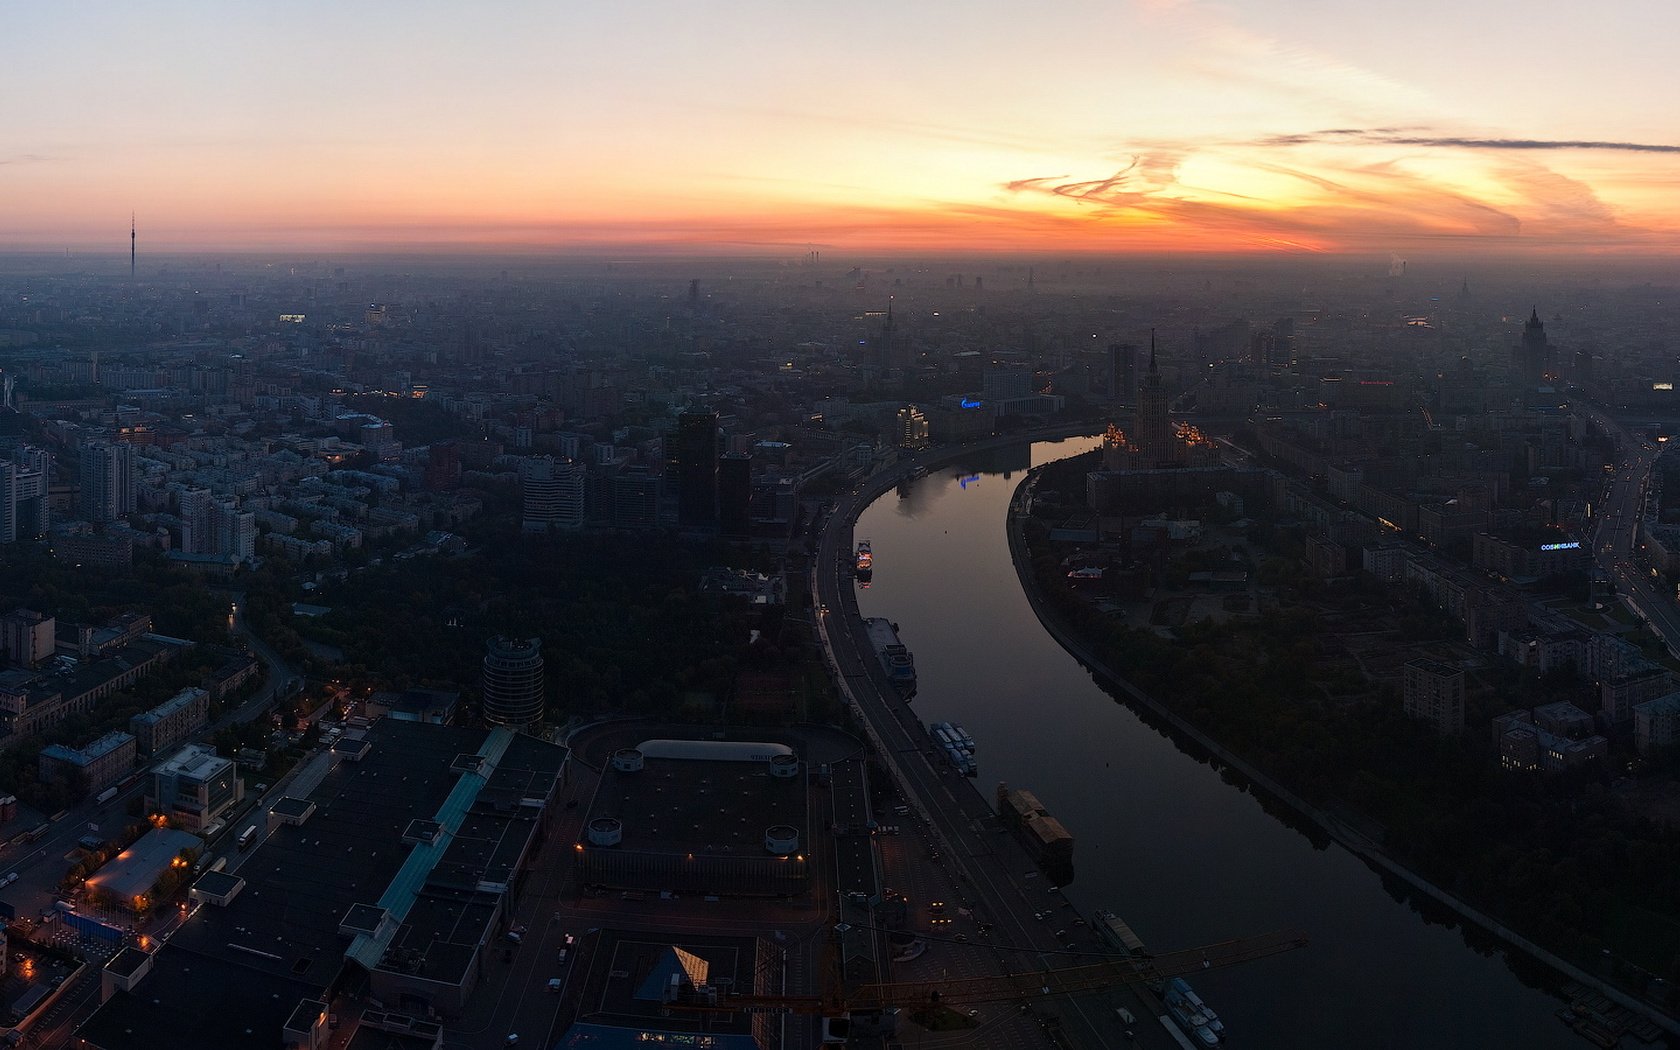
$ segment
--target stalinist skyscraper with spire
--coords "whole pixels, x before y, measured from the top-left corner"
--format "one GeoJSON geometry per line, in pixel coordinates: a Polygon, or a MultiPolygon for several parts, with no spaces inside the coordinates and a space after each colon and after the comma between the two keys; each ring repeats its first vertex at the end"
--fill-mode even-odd
{"type": "Polygon", "coordinates": [[[1538,384],[1542,382],[1550,362],[1550,348],[1544,324],[1538,317],[1537,308],[1533,308],[1528,321],[1524,325],[1521,342],[1518,351],[1518,370],[1524,382],[1538,384]]]}
{"type": "Polygon", "coordinates": [[[1169,396],[1158,367],[1154,334],[1152,330],[1148,368],[1139,385],[1137,403],[1129,434],[1111,423],[1103,439],[1103,472],[1122,473],[1151,472],[1187,467],[1212,467],[1221,464],[1218,447],[1195,427],[1187,423],[1174,424],[1169,418],[1169,396]]]}
{"type": "Polygon", "coordinates": [[[1151,466],[1167,464],[1176,459],[1177,444],[1168,415],[1168,396],[1157,366],[1155,336],[1152,330],[1148,368],[1140,385],[1134,429],[1136,440],[1146,462],[1151,466]]]}

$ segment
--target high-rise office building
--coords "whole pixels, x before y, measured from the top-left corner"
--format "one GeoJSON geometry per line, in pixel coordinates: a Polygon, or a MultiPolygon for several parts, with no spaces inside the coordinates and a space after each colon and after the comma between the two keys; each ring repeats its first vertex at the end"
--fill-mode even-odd
{"type": "Polygon", "coordinates": [[[659,526],[659,505],[661,493],[661,479],[651,474],[646,467],[631,467],[611,475],[610,518],[613,527],[631,529],[647,529],[659,526]]]}
{"type": "Polygon", "coordinates": [[[720,459],[718,475],[718,512],[720,532],[724,537],[732,539],[747,539],[750,535],[750,508],[752,492],[752,457],[745,453],[728,453],[720,459]]]}
{"type": "Polygon", "coordinates": [[[247,562],[254,558],[256,530],[254,513],[240,510],[237,502],[231,499],[214,501],[210,506],[208,516],[210,539],[210,553],[221,555],[232,555],[247,562]]]}
{"type": "Polygon", "coordinates": [[[570,459],[541,456],[522,460],[519,469],[522,503],[522,522],[524,530],[537,532],[560,528],[580,528],[585,522],[585,482],[586,470],[583,465],[570,459]]]}
{"type": "Polygon", "coordinates": [[[83,517],[95,521],[109,521],[121,518],[135,511],[136,483],[135,447],[127,443],[102,441],[86,444],[81,451],[80,488],[80,511],[83,517]]]}
{"type": "Polygon", "coordinates": [[[678,481],[678,525],[689,527],[714,525],[717,521],[718,445],[719,430],[717,413],[696,411],[680,413],[675,438],[675,464],[678,481]]]}
{"type": "Polygon", "coordinates": [[[1112,402],[1124,404],[1135,404],[1138,388],[1138,348],[1132,344],[1112,343],[1107,347],[1104,391],[1112,402]]]}
{"type": "Polygon", "coordinates": [[[498,635],[488,641],[482,669],[483,717],[487,723],[525,729],[540,722],[544,711],[544,668],[540,638],[517,640],[498,635]]]}
{"type": "Polygon", "coordinates": [[[212,520],[212,506],[216,501],[210,490],[203,488],[188,488],[180,491],[177,497],[178,516],[181,522],[179,541],[179,550],[185,554],[214,554],[215,541],[212,520]]]}
{"type": "Polygon", "coordinates": [[[49,474],[47,453],[39,449],[23,446],[17,449],[11,461],[0,461],[0,543],[7,543],[22,539],[33,539],[45,535],[50,524],[48,497],[49,474]]]}

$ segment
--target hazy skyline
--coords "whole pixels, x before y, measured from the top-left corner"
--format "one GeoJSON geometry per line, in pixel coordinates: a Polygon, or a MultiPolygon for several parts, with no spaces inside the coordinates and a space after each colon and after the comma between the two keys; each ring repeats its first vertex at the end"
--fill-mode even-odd
{"type": "Polygon", "coordinates": [[[203,3],[33,5],[12,9],[4,86],[10,104],[0,150],[0,249],[125,248],[129,211],[138,211],[144,248],[367,248],[424,245],[737,248],[1312,251],[1525,250],[1672,252],[1680,230],[1680,119],[1671,102],[1680,81],[1668,53],[1680,16],[1670,3],[1626,2],[1550,11],[1510,2],[1392,6],[1137,0],[1040,8],[982,3],[467,5],[373,3],[252,8],[203,3]]]}

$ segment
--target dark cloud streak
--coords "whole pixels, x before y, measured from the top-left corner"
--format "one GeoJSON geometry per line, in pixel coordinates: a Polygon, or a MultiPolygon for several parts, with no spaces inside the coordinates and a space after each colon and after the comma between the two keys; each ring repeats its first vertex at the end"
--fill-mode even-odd
{"type": "Polygon", "coordinates": [[[1368,144],[1436,148],[1520,151],[1610,151],[1663,154],[1680,154],[1680,145],[1601,140],[1559,140],[1419,135],[1413,129],[1393,128],[1327,129],[1309,133],[1270,136],[1259,140],[1254,144],[1272,147],[1284,147],[1317,144],[1368,144]]]}

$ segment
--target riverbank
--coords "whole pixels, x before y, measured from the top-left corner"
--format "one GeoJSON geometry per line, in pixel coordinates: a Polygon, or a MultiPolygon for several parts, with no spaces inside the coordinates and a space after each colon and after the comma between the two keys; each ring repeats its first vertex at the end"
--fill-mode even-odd
{"type": "Polygon", "coordinates": [[[1615,1002],[1644,1016],[1671,1033],[1680,1033],[1680,1021],[1539,946],[1431,882],[1395,859],[1378,843],[1334,815],[1312,805],[1235,754],[1154,697],[1136,688],[1080,637],[1047,598],[1035,576],[1023,526],[1023,507],[1041,468],[1034,468],[1020,481],[1009,504],[1007,527],[1009,551],[1021,587],[1035,617],[1055,642],[1083,666],[1112,694],[1129,701],[1247,779],[1259,792],[1274,798],[1374,869],[1401,882],[1526,956],[1565,978],[1598,991],[1615,1002]]]}

